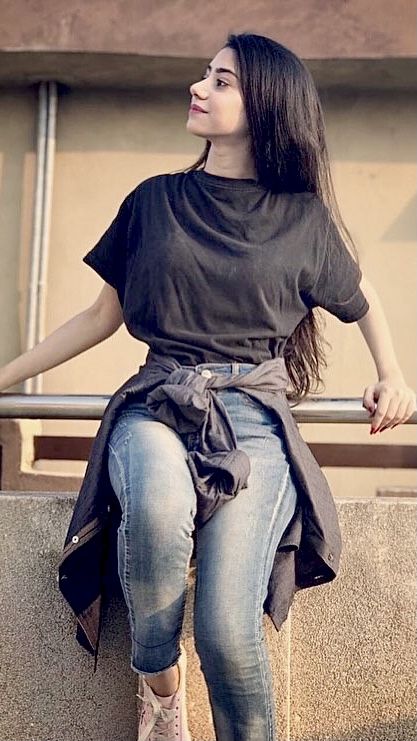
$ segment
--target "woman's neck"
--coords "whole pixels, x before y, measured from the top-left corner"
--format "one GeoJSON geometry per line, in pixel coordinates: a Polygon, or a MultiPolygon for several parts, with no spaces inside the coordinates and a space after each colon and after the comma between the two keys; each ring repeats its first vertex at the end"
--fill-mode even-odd
{"type": "Polygon", "coordinates": [[[204,169],[207,173],[223,177],[242,179],[250,178],[256,179],[257,175],[252,158],[246,148],[242,151],[238,151],[229,149],[221,151],[212,144],[209,151],[204,169]]]}

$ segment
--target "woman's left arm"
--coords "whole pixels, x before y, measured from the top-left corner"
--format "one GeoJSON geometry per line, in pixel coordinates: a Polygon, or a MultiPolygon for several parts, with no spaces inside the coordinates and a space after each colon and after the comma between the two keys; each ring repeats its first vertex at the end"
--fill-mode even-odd
{"type": "Polygon", "coordinates": [[[372,418],[370,434],[394,427],[406,421],[416,409],[416,394],[411,388],[407,386],[396,357],[388,324],[377,293],[363,273],[360,287],[369,304],[369,310],[357,323],[363,335],[375,362],[379,381],[366,387],[363,398],[363,406],[369,411],[372,418]]]}

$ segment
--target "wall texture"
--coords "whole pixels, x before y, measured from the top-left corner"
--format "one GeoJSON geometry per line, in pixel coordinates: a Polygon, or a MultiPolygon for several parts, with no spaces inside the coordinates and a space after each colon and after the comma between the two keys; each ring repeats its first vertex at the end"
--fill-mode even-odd
{"type": "Polygon", "coordinates": [[[416,6],[409,0],[396,0],[394,12],[392,0],[308,0],[280,0],[279,5],[272,0],[240,0],[238,4],[227,5],[221,0],[169,0],[117,0],[111,3],[94,0],[88,2],[56,0],[3,0],[0,5],[2,20],[0,35],[0,48],[9,51],[28,50],[116,52],[156,56],[203,57],[212,54],[213,48],[223,43],[226,33],[247,31],[268,35],[278,39],[305,58],[361,58],[404,57],[416,55],[416,6]]]}
{"type": "MultiPolygon", "coordinates": [[[[336,503],[345,546],[339,574],[333,582],[296,593],[289,615],[278,634],[268,616],[264,615],[263,628],[271,667],[278,739],[298,741],[409,741],[415,738],[416,648],[416,581],[413,575],[416,556],[416,502],[356,501],[336,503]]],[[[136,737],[136,675],[130,668],[130,638],[126,607],[120,591],[115,593],[104,616],[97,671],[93,675],[93,658],[75,642],[75,619],[56,584],[57,566],[76,494],[0,493],[0,518],[2,523],[0,584],[2,639],[0,643],[0,741],[134,741],[136,737]]],[[[190,569],[182,637],[187,653],[187,706],[191,733],[196,740],[208,741],[214,738],[208,694],[194,642],[195,569],[190,569]]]]}

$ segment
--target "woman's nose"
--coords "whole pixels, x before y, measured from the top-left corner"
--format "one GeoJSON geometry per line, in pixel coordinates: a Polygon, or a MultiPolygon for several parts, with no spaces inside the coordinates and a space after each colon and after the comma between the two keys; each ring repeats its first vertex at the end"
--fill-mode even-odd
{"type": "Polygon", "coordinates": [[[204,80],[200,80],[191,84],[189,88],[189,93],[190,91],[191,96],[196,95],[200,97],[204,97],[204,86],[200,83],[204,83],[204,80]]]}

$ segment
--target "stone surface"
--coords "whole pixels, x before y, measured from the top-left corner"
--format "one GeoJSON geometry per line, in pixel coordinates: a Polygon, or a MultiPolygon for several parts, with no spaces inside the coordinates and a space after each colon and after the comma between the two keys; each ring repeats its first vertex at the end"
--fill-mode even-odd
{"type": "MultiPolygon", "coordinates": [[[[415,611],[416,501],[349,501],[337,501],[344,542],[341,570],[333,583],[297,593],[290,615],[278,634],[268,616],[264,616],[265,635],[273,674],[278,738],[294,741],[412,741],[415,727],[415,671],[416,649],[415,611]]],[[[20,493],[0,492],[0,517],[2,524],[0,594],[0,741],[136,741],[136,704],[137,678],[130,668],[130,641],[127,613],[121,592],[116,592],[104,616],[97,673],[93,676],[93,659],[75,642],[75,619],[59,591],[56,571],[76,494],[20,493]]],[[[198,741],[211,741],[214,737],[208,694],[193,638],[194,571],[191,567],[182,638],[188,651],[187,696],[191,732],[198,741]]]]}
{"type": "Polygon", "coordinates": [[[135,741],[135,675],[128,668],[130,642],[126,613],[121,601],[114,603],[113,620],[107,621],[100,646],[98,671],[93,676],[93,659],[75,641],[75,619],[58,589],[57,568],[74,501],[73,497],[29,494],[12,496],[0,493],[0,517],[2,524],[2,537],[0,541],[1,582],[0,681],[1,710],[0,717],[0,741],[135,741]]]}
{"type": "Polygon", "coordinates": [[[337,578],[331,584],[299,593],[292,609],[291,666],[291,741],[414,741],[416,733],[416,501],[375,501],[338,502],[343,542],[341,567],[337,578]]]}

